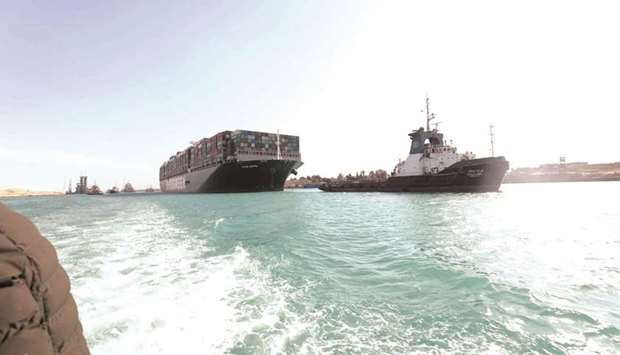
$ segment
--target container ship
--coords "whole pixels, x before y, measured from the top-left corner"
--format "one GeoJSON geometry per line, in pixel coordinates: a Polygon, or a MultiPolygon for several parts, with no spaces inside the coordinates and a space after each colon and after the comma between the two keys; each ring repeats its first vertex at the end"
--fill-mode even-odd
{"type": "Polygon", "coordinates": [[[298,136],[242,130],[220,132],[209,138],[203,138],[182,151],[178,152],[161,165],[159,174],[160,178],[160,188],[162,192],[214,193],[223,192],[245,192],[278,191],[283,190],[285,180],[291,173],[296,175],[296,171],[302,164],[298,136]]]}
{"type": "Polygon", "coordinates": [[[443,134],[438,131],[437,126],[432,131],[429,124],[436,116],[429,111],[429,99],[426,98],[426,129],[422,127],[408,134],[411,140],[410,152],[406,160],[399,162],[388,179],[380,182],[366,181],[356,181],[332,182],[324,184],[319,187],[322,191],[331,192],[476,192],[497,192],[510,165],[504,157],[495,157],[477,158],[471,153],[459,154],[456,148],[444,142],[443,134]]]}

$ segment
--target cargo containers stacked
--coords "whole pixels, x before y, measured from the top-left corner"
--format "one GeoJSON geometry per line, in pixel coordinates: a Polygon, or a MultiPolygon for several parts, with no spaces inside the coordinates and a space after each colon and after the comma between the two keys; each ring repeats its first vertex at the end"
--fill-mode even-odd
{"type": "Polygon", "coordinates": [[[225,160],[228,156],[232,154],[230,147],[230,139],[231,131],[225,131],[217,134],[210,138],[209,139],[209,149],[207,155],[207,165],[217,164],[218,163],[225,160]]]}
{"type": "Polygon", "coordinates": [[[299,158],[299,136],[281,135],[270,133],[250,131],[241,130],[237,130],[232,133],[232,140],[237,158],[242,155],[248,155],[269,156],[276,157],[278,153],[278,142],[280,147],[280,158],[299,158]]]}
{"type": "Polygon", "coordinates": [[[298,136],[284,135],[280,135],[281,156],[284,157],[300,158],[300,151],[299,138],[298,136]]]}
{"type": "Polygon", "coordinates": [[[245,156],[257,156],[263,159],[276,158],[278,153],[278,137],[279,135],[280,155],[281,159],[300,159],[299,146],[299,136],[281,135],[255,131],[237,130],[233,132],[229,131],[221,132],[209,138],[204,138],[185,150],[177,153],[160,167],[160,180],[185,173],[185,172],[215,165],[233,158],[244,160],[245,156]]]}
{"type": "Polygon", "coordinates": [[[160,167],[160,180],[185,173],[189,171],[199,169],[217,164],[225,160],[227,156],[232,155],[230,140],[230,131],[225,131],[217,134],[210,138],[204,138],[185,150],[174,155],[160,167]]]}
{"type": "Polygon", "coordinates": [[[206,165],[209,140],[204,138],[191,146],[191,154],[192,158],[190,164],[190,168],[193,170],[202,168],[206,165]]]}
{"type": "Polygon", "coordinates": [[[189,168],[193,170],[220,163],[225,160],[231,153],[229,148],[230,132],[228,131],[223,131],[210,138],[204,138],[189,148],[191,156],[189,168]]]}
{"type": "Polygon", "coordinates": [[[160,173],[161,177],[159,178],[165,178],[177,175],[181,173],[186,170],[187,152],[183,151],[184,152],[179,152],[175,155],[170,157],[168,161],[164,163],[160,169],[160,173]]]}
{"type": "Polygon", "coordinates": [[[223,131],[209,138],[204,138],[194,143],[189,147],[173,156],[160,167],[160,186],[162,191],[189,192],[256,191],[267,191],[282,190],[285,179],[291,172],[295,173],[295,169],[302,165],[299,149],[299,137],[295,136],[243,130],[223,131]]]}

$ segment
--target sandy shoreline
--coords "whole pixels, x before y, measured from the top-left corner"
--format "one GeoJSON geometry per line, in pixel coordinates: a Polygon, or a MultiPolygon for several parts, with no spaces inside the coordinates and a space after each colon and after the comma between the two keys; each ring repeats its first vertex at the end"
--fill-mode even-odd
{"type": "Polygon", "coordinates": [[[64,193],[56,191],[33,191],[20,188],[0,188],[0,197],[17,197],[38,196],[42,196],[61,195],[64,193]]]}

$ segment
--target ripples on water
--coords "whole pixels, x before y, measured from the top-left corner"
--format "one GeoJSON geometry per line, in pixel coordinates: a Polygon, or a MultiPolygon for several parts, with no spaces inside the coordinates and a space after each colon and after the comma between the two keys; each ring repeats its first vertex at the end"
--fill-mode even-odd
{"type": "Polygon", "coordinates": [[[620,353],[620,183],[600,183],[504,185],[501,193],[477,194],[328,194],[315,191],[220,195],[83,196],[7,199],[3,201],[32,219],[58,249],[61,260],[71,277],[85,331],[93,354],[322,353],[342,354],[451,352],[456,353],[620,353]]]}

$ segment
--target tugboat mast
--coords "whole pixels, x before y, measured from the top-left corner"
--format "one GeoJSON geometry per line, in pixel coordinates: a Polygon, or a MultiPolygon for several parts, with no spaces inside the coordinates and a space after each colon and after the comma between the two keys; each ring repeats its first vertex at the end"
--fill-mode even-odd
{"type": "Polygon", "coordinates": [[[489,124],[490,136],[491,154],[492,157],[494,157],[494,125],[491,124],[490,126],[489,124]]]}
{"type": "Polygon", "coordinates": [[[426,113],[427,119],[426,129],[427,131],[431,131],[430,128],[430,121],[434,119],[435,118],[435,114],[434,113],[430,113],[430,99],[427,94],[426,101],[426,113]]]}

